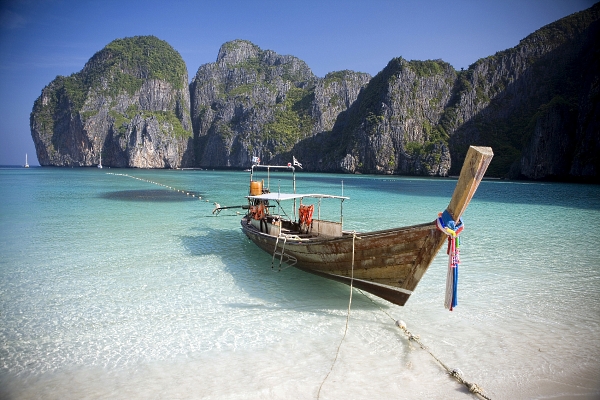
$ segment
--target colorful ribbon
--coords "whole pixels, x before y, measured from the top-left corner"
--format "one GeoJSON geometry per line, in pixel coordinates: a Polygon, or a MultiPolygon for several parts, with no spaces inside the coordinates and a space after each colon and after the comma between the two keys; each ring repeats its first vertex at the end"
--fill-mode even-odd
{"type": "Polygon", "coordinates": [[[458,267],[460,263],[460,241],[458,236],[464,228],[464,224],[460,218],[457,224],[452,218],[447,209],[443,213],[439,213],[438,217],[436,221],[437,228],[448,236],[448,248],[447,253],[449,256],[446,286],[445,308],[452,311],[457,305],[458,267]]]}

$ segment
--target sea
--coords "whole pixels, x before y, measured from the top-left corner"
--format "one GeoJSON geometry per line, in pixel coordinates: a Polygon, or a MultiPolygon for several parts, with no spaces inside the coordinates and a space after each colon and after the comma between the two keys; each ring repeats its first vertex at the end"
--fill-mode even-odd
{"type": "MultiPolygon", "coordinates": [[[[249,241],[240,230],[241,207],[213,213],[216,206],[242,206],[249,188],[249,173],[242,171],[10,167],[0,169],[0,399],[478,399],[447,372],[459,370],[465,382],[476,384],[489,399],[600,399],[600,185],[483,180],[463,217],[457,307],[452,311],[443,308],[448,257],[442,249],[403,308],[359,290],[282,265],[249,241]],[[407,331],[397,328],[401,320],[407,331]]],[[[433,221],[449,204],[457,179],[311,173],[300,171],[296,174],[297,192],[347,195],[341,207],[338,200],[323,200],[321,213],[332,213],[331,220],[343,216],[344,230],[362,232],[433,221]]],[[[289,174],[273,172],[263,178],[272,191],[290,191],[289,174]]]]}

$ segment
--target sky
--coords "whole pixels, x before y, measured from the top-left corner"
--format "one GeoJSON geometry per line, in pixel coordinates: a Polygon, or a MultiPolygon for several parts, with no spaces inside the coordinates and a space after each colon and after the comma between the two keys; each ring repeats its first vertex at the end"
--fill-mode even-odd
{"type": "Polygon", "coordinates": [[[38,165],[28,120],[34,103],[44,87],[59,75],[67,76],[80,71],[93,55],[115,39],[143,35],[153,35],[167,42],[180,53],[186,63],[190,82],[201,65],[215,61],[221,44],[236,39],[249,40],[264,50],[272,50],[279,54],[296,56],[307,63],[315,75],[323,77],[329,72],[347,69],[376,75],[392,58],[399,57],[409,60],[443,59],[458,70],[465,69],[478,60],[517,45],[520,40],[542,27],[561,18],[592,6],[597,0],[304,0],[297,1],[211,0],[182,1],[174,0],[116,1],[112,0],[0,0],[0,165],[23,165],[27,153],[30,166],[38,165]]]}

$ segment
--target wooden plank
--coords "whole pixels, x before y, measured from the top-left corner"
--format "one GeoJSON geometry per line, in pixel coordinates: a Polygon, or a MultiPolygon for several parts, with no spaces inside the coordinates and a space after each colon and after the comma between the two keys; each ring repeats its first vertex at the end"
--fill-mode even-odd
{"type": "Polygon", "coordinates": [[[470,146],[461,170],[460,176],[450,203],[447,209],[450,213],[456,222],[461,217],[478,187],[494,155],[491,147],[482,147],[470,146]]]}
{"type": "MultiPolygon", "coordinates": [[[[494,153],[490,147],[482,147],[470,146],[468,151],[455,189],[449,205],[447,209],[455,221],[461,217],[472,198],[487,169],[494,153]]],[[[432,232],[431,240],[423,246],[421,253],[417,258],[412,271],[408,278],[404,287],[410,290],[414,290],[431,263],[447,239],[447,236],[438,231],[432,232]]]]}

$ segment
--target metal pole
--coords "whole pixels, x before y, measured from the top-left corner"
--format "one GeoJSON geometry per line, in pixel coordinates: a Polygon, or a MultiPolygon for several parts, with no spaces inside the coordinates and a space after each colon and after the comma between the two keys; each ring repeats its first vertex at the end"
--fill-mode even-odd
{"type": "MultiPolygon", "coordinates": [[[[296,186],[295,173],[295,169],[292,165],[291,170],[292,168],[293,178],[293,193],[296,194],[296,186]]],[[[294,211],[293,216],[294,214],[294,220],[296,220],[296,198],[294,198],[294,211]]]]}
{"type": "Polygon", "coordinates": [[[320,216],[321,200],[323,199],[319,198],[318,203],[318,218],[320,221],[320,216]]]}
{"type": "MultiPolygon", "coordinates": [[[[343,230],[343,203],[344,199],[341,199],[340,208],[341,220],[340,220],[343,230]]],[[[342,187],[342,196],[344,196],[344,191],[343,180],[341,181],[342,187]]]]}

